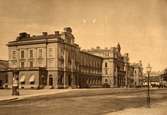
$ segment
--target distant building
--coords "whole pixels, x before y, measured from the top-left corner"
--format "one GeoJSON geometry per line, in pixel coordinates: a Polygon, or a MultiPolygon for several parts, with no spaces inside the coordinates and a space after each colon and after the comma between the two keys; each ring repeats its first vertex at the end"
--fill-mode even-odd
{"type": "Polygon", "coordinates": [[[134,66],[133,66],[130,64],[129,64],[127,72],[127,86],[125,87],[135,87],[134,78],[135,78],[134,75],[134,66]]]}
{"type": "Polygon", "coordinates": [[[132,66],[134,70],[134,75],[133,73],[134,77],[134,85],[135,87],[139,87],[143,85],[143,70],[142,63],[140,60],[139,63],[134,63],[130,66],[132,66]]]}
{"type": "Polygon", "coordinates": [[[8,61],[4,60],[0,60],[0,88],[3,88],[7,86],[8,80],[8,61]]]}
{"type": "Polygon", "coordinates": [[[112,47],[109,49],[105,48],[107,49],[102,49],[99,47],[98,47],[95,49],[88,50],[87,52],[93,55],[95,55],[99,56],[103,58],[102,69],[102,84],[105,84],[106,83],[110,85],[110,87],[124,87],[125,85],[125,78],[126,70],[124,70],[125,63],[124,62],[124,56],[121,55],[121,48],[119,42],[117,46],[118,47],[112,47]]]}
{"type": "Polygon", "coordinates": [[[161,87],[167,87],[167,69],[163,69],[165,70],[161,73],[160,77],[161,75],[161,79],[160,83],[161,87]]]}
{"type": "MultiPolygon", "coordinates": [[[[159,87],[160,86],[162,81],[161,76],[161,72],[156,72],[154,71],[150,73],[150,77],[149,82],[150,80],[150,85],[153,87],[159,87]]],[[[143,85],[146,86],[147,86],[148,82],[148,74],[146,73],[144,74],[144,78],[143,85]]]]}

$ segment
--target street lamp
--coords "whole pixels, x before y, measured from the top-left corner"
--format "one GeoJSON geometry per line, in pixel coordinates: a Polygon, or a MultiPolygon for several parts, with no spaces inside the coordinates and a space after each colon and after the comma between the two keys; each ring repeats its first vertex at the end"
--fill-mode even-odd
{"type": "Polygon", "coordinates": [[[150,81],[150,77],[151,69],[152,69],[149,63],[147,67],[146,66],[147,75],[148,73],[147,82],[148,91],[147,94],[147,107],[150,108],[150,83],[149,85],[150,81]]]}
{"type": "Polygon", "coordinates": [[[14,70],[13,73],[13,78],[12,91],[12,95],[17,95],[18,97],[19,93],[19,75],[18,77],[19,73],[17,70],[14,70]]]}

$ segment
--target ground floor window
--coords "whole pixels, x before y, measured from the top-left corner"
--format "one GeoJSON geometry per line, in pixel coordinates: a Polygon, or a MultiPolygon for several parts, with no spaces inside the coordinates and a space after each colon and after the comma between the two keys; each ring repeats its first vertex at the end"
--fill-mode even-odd
{"type": "Polygon", "coordinates": [[[34,85],[36,83],[33,81],[29,83],[32,85],[34,85]]]}
{"type": "Polygon", "coordinates": [[[35,75],[31,75],[29,81],[31,85],[34,85],[35,83],[35,75]]]}
{"type": "Polygon", "coordinates": [[[21,82],[21,85],[24,85],[25,84],[25,80],[24,82],[21,82]]]}
{"type": "Polygon", "coordinates": [[[25,84],[25,80],[26,76],[24,75],[23,74],[20,78],[20,84],[23,85],[25,84]]]}

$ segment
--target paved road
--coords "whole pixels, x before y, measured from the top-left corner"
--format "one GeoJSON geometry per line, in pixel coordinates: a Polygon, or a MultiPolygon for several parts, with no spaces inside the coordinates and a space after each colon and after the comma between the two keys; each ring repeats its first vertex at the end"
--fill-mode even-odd
{"type": "MultiPolygon", "coordinates": [[[[146,89],[84,89],[82,90],[76,90],[69,92],[54,95],[46,96],[35,97],[17,101],[9,102],[0,102],[0,115],[100,115],[105,114],[111,112],[122,110],[128,108],[135,108],[143,106],[146,106],[146,89]]],[[[153,89],[151,92],[151,104],[155,104],[162,101],[167,101],[167,89],[153,89]]]]}

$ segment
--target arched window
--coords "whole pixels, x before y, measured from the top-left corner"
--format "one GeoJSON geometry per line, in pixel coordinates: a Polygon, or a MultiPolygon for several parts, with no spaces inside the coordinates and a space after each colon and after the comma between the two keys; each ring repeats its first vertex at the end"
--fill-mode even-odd
{"type": "Polygon", "coordinates": [[[31,85],[35,84],[35,76],[36,75],[32,74],[29,79],[29,81],[31,85]]]}

